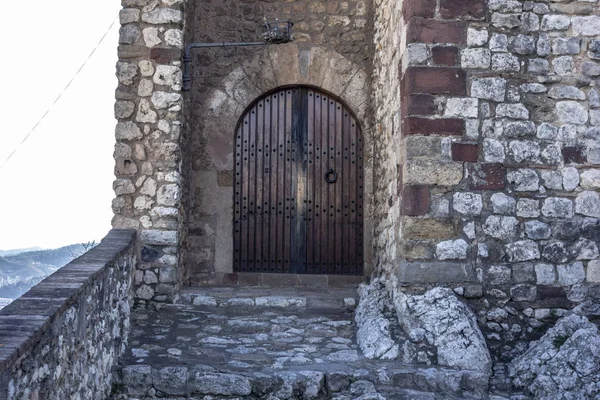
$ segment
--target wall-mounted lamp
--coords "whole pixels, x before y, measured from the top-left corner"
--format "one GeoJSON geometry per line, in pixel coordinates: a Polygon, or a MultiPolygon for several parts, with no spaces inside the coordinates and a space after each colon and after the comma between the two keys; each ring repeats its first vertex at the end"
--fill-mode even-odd
{"type": "Polygon", "coordinates": [[[227,42],[205,43],[191,43],[186,45],[183,58],[184,68],[183,67],[182,91],[190,91],[191,80],[190,65],[192,60],[191,55],[191,50],[195,48],[231,47],[246,46],[252,46],[287,43],[292,41],[292,30],[293,22],[288,20],[280,22],[277,18],[273,21],[264,20],[264,31],[261,36],[264,41],[258,42],[227,42]]]}

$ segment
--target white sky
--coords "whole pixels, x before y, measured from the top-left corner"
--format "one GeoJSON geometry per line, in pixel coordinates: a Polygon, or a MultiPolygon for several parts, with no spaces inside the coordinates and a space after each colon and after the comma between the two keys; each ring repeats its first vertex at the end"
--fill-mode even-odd
{"type": "MultiPolygon", "coordinates": [[[[119,26],[118,20],[88,63],[41,124],[0,171],[0,250],[36,246],[51,248],[69,244],[101,239],[110,228],[113,172],[114,120],[113,113],[114,93],[117,83],[114,72],[119,26]]],[[[12,151],[51,105],[86,59],[117,16],[120,8],[120,0],[29,0],[24,11],[22,2],[5,2],[2,7],[4,36],[0,69],[0,167],[12,151]]]]}

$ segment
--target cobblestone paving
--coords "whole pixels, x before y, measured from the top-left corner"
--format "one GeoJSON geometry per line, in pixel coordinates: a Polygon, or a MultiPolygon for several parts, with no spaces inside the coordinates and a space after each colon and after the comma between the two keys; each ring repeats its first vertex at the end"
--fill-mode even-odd
{"type": "MultiPolygon", "coordinates": [[[[125,356],[121,363],[121,390],[128,395],[114,398],[146,398],[176,396],[198,396],[185,399],[237,398],[252,399],[364,399],[419,399],[488,398],[480,393],[481,382],[477,374],[446,369],[404,365],[396,361],[370,360],[361,355],[356,343],[353,310],[341,307],[306,307],[301,296],[218,297],[213,294],[188,297],[186,301],[212,305],[181,304],[165,306],[159,311],[138,309],[133,312],[130,342],[125,356]],[[271,305],[262,307],[255,304],[271,305]]],[[[322,300],[318,304],[333,304],[322,300]]]]}

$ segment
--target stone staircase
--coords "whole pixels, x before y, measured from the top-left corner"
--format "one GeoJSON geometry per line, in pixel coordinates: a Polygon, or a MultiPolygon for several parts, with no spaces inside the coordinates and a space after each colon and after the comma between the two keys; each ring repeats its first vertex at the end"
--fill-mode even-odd
{"type": "Polygon", "coordinates": [[[362,355],[356,343],[356,330],[353,313],[357,297],[355,287],[327,289],[215,287],[183,291],[178,304],[164,306],[160,310],[138,309],[133,311],[129,346],[114,374],[113,400],[162,398],[179,399],[363,399],[453,399],[464,398],[487,399],[487,379],[475,371],[461,371],[423,365],[407,365],[395,360],[369,360],[362,355]]]}

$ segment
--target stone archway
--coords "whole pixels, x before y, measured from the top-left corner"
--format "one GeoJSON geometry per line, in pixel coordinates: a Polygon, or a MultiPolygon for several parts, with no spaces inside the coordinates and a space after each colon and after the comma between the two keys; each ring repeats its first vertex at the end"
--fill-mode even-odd
{"type": "Polygon", "coordinates": [[[365,275],[370,274],[371,269],[372,187],[372,124],[368,111],[370,106],[369,95],[370,87],[368,72],[334,51],[320,47],[304,47],[294,44],[263,47],[252,57],[235,68],[217,85],[208,90],[199,107],[193,111],[202,118],[202,127],[188,127],[188,136],[202,136],[202,144],[192,149],[196,155],[189,177],[190,206],[187,211],[190,230],[187,249],[186,280],[192,284],[211,283],[221,283],[226,275],[233,272],[233,195],[234,133],[237,122],[247,107],[263,94],[282,86],[303,85],[321,88],[344,101],[354,114],[363,124],[364,148],[364,243],[365,275]]]}

